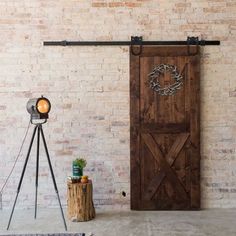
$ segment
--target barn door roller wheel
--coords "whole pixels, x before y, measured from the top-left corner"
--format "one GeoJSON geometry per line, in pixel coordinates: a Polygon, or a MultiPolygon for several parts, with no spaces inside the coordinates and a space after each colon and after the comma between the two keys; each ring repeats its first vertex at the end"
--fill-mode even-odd
{"type": "Polygon", "coordinates": [[[137,56],[141,55],[143,47],[143,40],[142,36],[131,36],[131,53],[136,56],[137,56]],[[139,46],[139,50],[138,51],[134,50],[134,46],[138,46],[137,45],[139,46]]]}
{"type": "Polygon", "coordinates": [[[187,45],[188,55],[191,56],[197,55],[199,52],[199,46],[201,43],[201,46],[205,46],[205,40],[201,40],[201,42],[199,41],[199,37],[187,37],[187,45]],[[196,45],[196,51],[193,53],[191,52],[190,47],[192,45],[196,45]]]}

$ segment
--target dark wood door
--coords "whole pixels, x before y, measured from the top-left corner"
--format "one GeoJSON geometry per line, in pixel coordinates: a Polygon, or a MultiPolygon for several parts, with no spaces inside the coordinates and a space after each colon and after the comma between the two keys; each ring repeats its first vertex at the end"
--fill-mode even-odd
{"type": "Polygon", "coordinates": [[[130,90],[131,146],[131,209],[138,210],[177,210],[200,209],[200,139],[199,110],[199,55],[189,56],[187,46],[157,47],[144,47],[141,55],[137,56],[130,54],[130,90]]]}

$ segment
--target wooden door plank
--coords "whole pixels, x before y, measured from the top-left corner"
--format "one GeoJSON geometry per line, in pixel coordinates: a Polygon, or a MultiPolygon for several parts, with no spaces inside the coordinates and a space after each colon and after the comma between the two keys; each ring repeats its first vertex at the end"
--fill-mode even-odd
{"type": "MultiPolygon", "coordinates": [[[[172,146],[165,159],[166,159],[170,167],[171,166],[172,166],[180,151],[181,151],[185,144],[189,136],[189,134],[187,133],[182,133],[177,136],[177,138],[172,146]]],[[[161,183],[166,175],[163,171],[159,171],[153,179],[149,184],[147,190],[147,191],[144,196],[145,196],[145,199],[152,198],[152,197],[155,193],[159,187],[161,183]]]]}
{"type": "Polygon", "coordinates": [[[177,124],[173,123],[163,124],[165,123],[160,124],[162,123],[157,124],[153,123],[141,123],[140,126],[140,131],[144,133],[151,133],[149,132],[156,133],[161,133],[159,134],[166,133],[182,133],[186,132],[186,123],[179,123],[177,124]]]}
{"type": "MultiPolygon", "coordinates": [[[[143,48],[142,52],[140,56],[143,57],[176,57],[185,56],[189,56],[188,49],[188,47],[186,46],[143,46],[143,48]]],[[[195,49],[195,46],[191,46],[194,47],[195,49]]]]}
{"type": "MultiPolygon", "coordinates": [[[[184,46],[144,46],[141,55],[135,56],[130,53],[130,138],[131,192],[131,209],[198,209],[200,206],[200,133],[199,116],[200,112],[199,103],[199,56],[188,56],[188,47],[184,46]],[[183,86],[175,95],[169,96],[162,96],[152,90],[148,85],[148,75],[155,66],[162,63],[176,65],[178,70],[183,75],[183,86]],[[146,165],[144,159],[150,156],[150,162],[153,156],[156,161],[151,165],[146,165]],[[145,176],[148,178],[150,184],[145,186],[145,176]],[[177,137],[175,142],[173,136],[177,137]]],[[[169,72],[161,75],[160,79],[161,85],[167,85],[173,83],[169,72]]]]}
{"type": "Polygon", "coordinates": [[[189,136],[189,133],[182,133],[177,136],[177,138],[171,148],[166,157],[166,159],[170,166],[172,166],[179,153],[184,146],[189,136]]]}
{"type": "Polygon", "coordinates": [[[147,189],[146,187],[146,192],[144,194],[144,200],[149,200],[147,199],[151,200],[152,199],[154,194],[155,194],[161,183],[164,179],[166,175],[163,171],[159,171],[156,175],[151,181],[148,185],[147,189]]]}
{"type": "Polygon", "coordinates": [[[140,184],[141,180],[140,173],[140,144],[139,125],[140,121],[139,112],[139,104],[140,96],[139,89],[140,85],[139,80],[139,64],[140,58],[130,53],[130,159],[131,191],[131,209],[140,209],[140,184]]]}
{"type": "Polygon", "coordinates": [[[151,57],[141,57],[140,60],[140,121],[141,123],[150,122],[154,122],[155,120],[155,106],[154,95],[154,91],[149,88],[149,86],[147,86],[148,80],[147,76],[150,71],[152,71],[154,62],[152,61],[155,60],[151,57]]]}
{"type": "Polygon", "coordinates": [[[185,190],[183,186],[179,181],[177,176],[166,162],[160,150],[154,140],[150,134],[142,134],[142,137],[153,156],[158,162],[161,169],[166,173],[166,177],[170,182],[175,189],[179,196],[182,196],[183,201],[188,201],[188,195],[185,190]]]}
{"type": "Polygon", "coordinates": [[[200,209],[200,92],[200,72],[199,55],[191,57],[191,68],[189,69],[190,85],[192,90],[192,94],[190,97],[191,110],[190,115],[190,137],[191,147],[190,151],[191,155],[191,168],[190,166],[191,172],[191,209],[200,209]]]}

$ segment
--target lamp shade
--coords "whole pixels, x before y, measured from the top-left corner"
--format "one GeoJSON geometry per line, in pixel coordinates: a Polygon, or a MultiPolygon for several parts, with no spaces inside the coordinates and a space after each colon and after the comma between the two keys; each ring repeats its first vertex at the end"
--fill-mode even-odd
{"type": "Polygon", "coordinates": [[[31,119],[47,119],[48,117],[48,113],[50,112],[51,106],[50,101],[46,98],[42,96],[43,97],[38,98],[34,98],[29,100],[27,103],[27,110],[31,115],[31,119]]]}

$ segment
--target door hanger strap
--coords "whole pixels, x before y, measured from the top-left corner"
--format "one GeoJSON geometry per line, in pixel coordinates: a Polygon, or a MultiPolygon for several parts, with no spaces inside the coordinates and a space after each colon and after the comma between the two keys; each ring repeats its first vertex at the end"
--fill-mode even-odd
{"type": "Polygon", "coordinates": [[[143,47],[142,41],[143,43],[143,37],[141,36],[132,36],[131,39],[131,53],[136,56],[141,55],[143,47]],[[139,50],[134,50],[134,46],[139,46],[139,50]]]}

